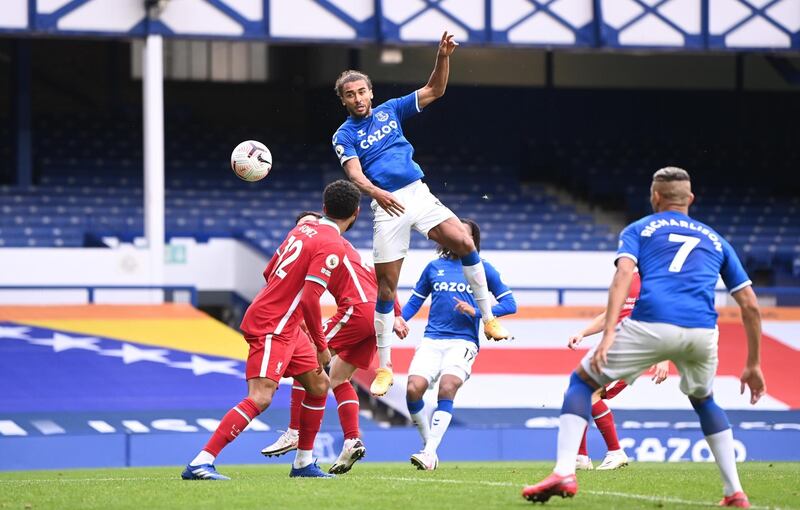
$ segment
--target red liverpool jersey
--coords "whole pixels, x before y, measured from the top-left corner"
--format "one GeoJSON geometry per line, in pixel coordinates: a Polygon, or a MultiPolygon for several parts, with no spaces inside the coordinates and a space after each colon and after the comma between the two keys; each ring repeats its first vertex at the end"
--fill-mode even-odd
{"type": "Polygon", "coordinates": [[[344,245],[337,225],[331,221],[323,218],[319,222],[300,225],[291,230],[269,263],[264,273],[266,284],[247,309],[240,327],[245,334],[256,336],[292,334],[302,320],[302,315],[298,307],[306,279],[314,281],[326,288],[334,275],[338,272],[345,254],[344,245]]]}
{"type": "Polygon", "coordinates": [[[338,308],[346,308],[358,303],[376,303],[378,290],[376,277],[373,269],[363,263],[360,254],[347,240],[343,238],[345,253],[342,263],[343,267],[332,276],[327,288],[334,298],[338,308]]]}
{"type": "Polygon", "coordinates": [[[620,322],[625,318],[630,316],[636,303],[639,298],[641,286],[641,279],[638,271],[636,271],[633,276],[630,287],[629,294],[623,306],[617,321],[620,322]]]}

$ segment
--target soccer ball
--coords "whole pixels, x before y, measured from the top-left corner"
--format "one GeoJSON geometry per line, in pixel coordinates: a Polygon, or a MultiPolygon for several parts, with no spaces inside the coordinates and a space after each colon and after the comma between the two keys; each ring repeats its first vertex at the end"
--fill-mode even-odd
{"type": "Polygon", "coordinates": [[[267,176],[272,166],[272,158],[271,153],[265,145],[257,141],[249,140],[238,144],[231,154],[231,167],[235,174],[241,179],[246,181],[253,182],[260,180],[267,176]]]}

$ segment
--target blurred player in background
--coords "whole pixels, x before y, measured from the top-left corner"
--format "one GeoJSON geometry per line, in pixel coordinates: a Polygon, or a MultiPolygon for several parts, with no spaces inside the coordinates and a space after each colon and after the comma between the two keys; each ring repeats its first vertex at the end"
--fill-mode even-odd
{"type": "MultiPolygon", "coordinates": [[[[619,443],[613,414],[604,401],[612,398],[619,394],[628,385],[624,380],[618,380],[615,384],[606,386],[595,391],[592,395],[592,417],[607,446],[607,454],[597,470],[611,470],[627,465],[629,460],[619,443]]],[[[602,331],[606,321],[606,311],[595,317],[584,329],[568,338],[568,347],[575,350],[584,337],[593,335],[602,331]]],[[[641,284],[640,277],[637,269],[633,276],[628,296],[618,317],[617,324],[630,315],[639,297],[641,284]]],[[[576,470],[590,470],[594,468],[587,451],[587,426],[580,445],[576,461],[576,470]]],[[[652,379],[657,385],[666,380],[669,372],[669,361],[662,361],[654,366],[652,379]]]]}
{"type": "MultiPolygon", "coordinates": [[[[344,444],[339,457],[328,471],[334,474],[342,474],[350,470],[355,462],[364,457],[366,449],[360,437],[359,420],[359,401],[351,380],[357,369],[369,370],[376,351],[376,338],[374,326],[374,314],[377,295],[377,282],[371,268],[363,262],[358,252],[344,237],[345,253],[342,262],[346,270],[334,272],[326,288],[336,300],[337,313],[324,323],[323,327],[331,354],[330,373],[331,386],[336,400],[340,424],[344,435],[344,444]]],[[[276,441],[261,451],[264,456],[276,456],[284,454],[297,448],[299,437],[300,417],[306,390],[296,379],[292,387],[289,428],[276,441]]],[[[400,313],[399,305],[395,305],[394,331],[402,339],[408,334],[408,328],[400,313]]],[[[305,211],[298,214],[296,225],[315,224],[324,216],[312,211],[305,211]]]]}
{"type": "Polygon", "coordinates": [[[403,97],[390,100],[372,108],[373,90],[369,77],[361,72],[350,70],[343,72],[336,81],[335,90],[350,116],[333,135],[333,148],[348,177],[366,194],[373,198],[372,205],[374,220],[373,255],[379,288],[375,318],[380,366],[371,388],[373,395],[383,396],[394,381],[391,366],[391,335],[394,318],[392,308],[402,264],[409,248],[411,230],[415,229],[446,248],[461,260],[463,271],[472,288],[485,325],[484,330],[487,338],[498,340],[511,336],[494,317],[484,268],[474,245],[453,213],[438,200],[421,180],[424,175],[420,167],[412,158],[414,150],[403,134],[402,122],[444,95],[449,75],[449,59],[458,44],[445,32],[440,41],[434,69],[425,86],[403,97]]]}
{"type": "Polygon", "coordinates": [[[751,505],[741,487],[736,465],[733,434],[726,413],[714,401],[712,390],[718,362],[718,333],[714,291],[720,275],[740,308],[747,336],[748,354],[745,368],[740,378],[742,394],[747,385],[751,392],[750,404],[755,404],[765,392],[766,387],[760,365],[761,323],[759,306],[749,279],[731,245],[711,228],[689,217],[688,211],[693,199],[689,174],[681,168],[667,167],[654,173],[650,198],[654,213],[631,224],[622,231],[616,261],[617,269],[610,288],[604,332],[601,342],[587,353],[572,376],[564,398],[557,443],[557,462],[552,474],[537,484],[523,488],[522,496],[531,501],[546,501],[553,496],[570,497],[576,495],[575,458],[581,436],[591,416],[591,395],[603,385],[619,379],[632,381],[654,363],[668,359],[674,362],[681,376],[680,389],[688,397],[700,420],[701,427],[720,471],[723,482],[722,506],[747,508],[751,505]],[[627,295],[637,264],[642,276],[642,293],[632,313],[617,329],[616,319],[627,295]]]}
{"type": "Polygon", "coordinates": [[[323,198],[325,216],[315,225],[299,225],[290,231],[264,272],[266,284],[248,308],[241,324],[241,329],[250,347],[246,367],[248,396],[226,414],[206,445],[183,471],[182,478],[189,480],[228,480],[215,470],[214,462],[220,451],[238,436],[250,422],[268,407],[282,376],[294,376],[306,390],[299,419],[299,442],[296,456],[290,473],[291,477],[332,477],[320,470],[312,456],[313,443],[321,425],[330,382],[323,369],[331,359],[322,326],[319,299],[337,271],[345,270],[342,264],[346,254],[341,234],[351,226],[358,216],[360,196],[358,189],[349,181],[339,180],[325,187],[323,198]],[[314,348],[299,327],[304,319],[314,348]]]}
{"type": "MultiPolygon", "coordinates": [[[[471,287],[460,266],[459,257],[448,248],[441,246],[437,249],[440,256],[427,265],[402,311],[403,319],[409,320],[416,314],[427,298],[431,294],[431,303],[428,321],[421,344],[417,348],[410,366],[407,387],[407,404],[412,420],[416,425],[423,441],[423,449],[411,456],[411,463],[421,470],[435,470],[438,465],[437,449],[451,421],[453,409],[453,401],[457,392],[470,376],[472,367],[479,350],[480,310],[476,310],[476,302],[471,287]],[[423,398],[425,391],[439,379],[438,404],[432,416],[426,411],[423,398]]],[[[499,302],[491,308],[495,317],[516,313],[516,303],[511,290],[503,283],[499,273],[492,265],[484,261],[489,290],[499,302]]],[[[460,221],[465,232],[475,245],[476,250],[480,250],[480,229],[474,221],[465,219],[460,221]]]]}

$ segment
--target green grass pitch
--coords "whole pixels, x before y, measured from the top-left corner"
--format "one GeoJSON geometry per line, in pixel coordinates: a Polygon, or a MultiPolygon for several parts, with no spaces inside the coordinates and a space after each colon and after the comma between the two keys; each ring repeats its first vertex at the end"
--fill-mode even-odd
{"type": "MultiPolygon", "coordinates": [[[[369,509],[373,510],[525,508],[532,506],[519,496],[523,485],[537,481],[551,470],[553,463],[444,463],[434,472],[418,472],[410,464],[361,462],[350,473],[331,480],[288,478],[289,466],[219,465],[219,471],[234,478],[229,482],[183,481],[179,479],[181,467],[9,472],[0,473],[0,508],[29,510],[48,509],[237,509],[369,509]]],[[[662,464],[641,463],[615,471],[579,472],[579,494],[573,499],[552,498],[547,506],[551,508],[593,509],[714,507],[721,496],[721,484],[715,464],[694,463],[662,464]]],[[[800,463],[748,463],[740,464],[740,476],[754,508],[800,509],[800,463]]]]}

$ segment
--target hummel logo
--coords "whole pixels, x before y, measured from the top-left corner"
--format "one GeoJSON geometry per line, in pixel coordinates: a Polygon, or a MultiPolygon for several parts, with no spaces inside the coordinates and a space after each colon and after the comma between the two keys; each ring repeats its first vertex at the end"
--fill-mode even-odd
{"type": "Polygon", "coordinates": [[[280,374],[282,365],[283,365],[283,361],[279,361],[276,366],[275,374],[280,374]]]}
{"type": "Polygon", "coordinates": [[[365,130],[361,129],[360,128],[357,132],[358,136],[361,137],[365,136],[366,135],[365,130]]]}
{"type": "Polygon", "coordinates": [[[443,269],[439,269],[438,271],[437,269],[437,276],[444,276],[444,271],[443,269]]]}

